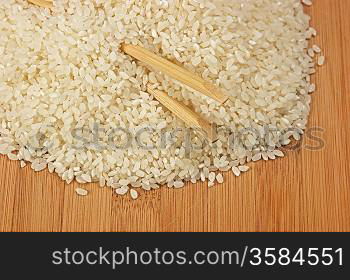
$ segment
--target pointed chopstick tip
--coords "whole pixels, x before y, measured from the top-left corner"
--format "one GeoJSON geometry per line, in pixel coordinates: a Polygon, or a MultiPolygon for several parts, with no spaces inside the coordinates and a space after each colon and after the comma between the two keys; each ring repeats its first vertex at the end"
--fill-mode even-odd
{"type": "Polygon", "coordinates": [[[46,8],[50,8],[49,9],[53,7],[53,0],[28,0],[29,3],[36,5],[40,7],[46,8]]]}
{"type": "Polygon", "coordinates": [[[204,85],[204,86],[208,91],[212,93],[214,99],[221,104],[223,104],[230,98],[225,94],[220,90],[220,89],[209,82],[205,82],[204,85]]]}

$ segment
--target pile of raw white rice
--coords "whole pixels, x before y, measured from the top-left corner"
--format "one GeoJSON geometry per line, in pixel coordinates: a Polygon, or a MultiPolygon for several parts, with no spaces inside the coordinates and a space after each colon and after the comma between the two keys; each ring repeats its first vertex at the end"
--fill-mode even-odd
{"type": "MultiPolygon", "coordinates": [[[[75,179],[80,183],[96,182],[113,188],[120,196],[129,193],[133,199],[137,198],[140,190],[156,189],[163,185],[172,188],[182,188],[185,182],[208,181],[209,186],[223,182],[223,172],[231,170],[237,176],[249,169],[246,164],[252,161],[275,159],[284,155],[280,148],[294,139],[299,140],[307,124],[312,93],[316,86],[310,82],[310,75],[314,73],[317,64],[322,65],[324,61],[320,48],[315,45],[309,48],[309,39],[317,33],[309,25],[310,17],[303,12],[303,4],[312,4],[309,0],[96,0],[55,0],[52,11],[28,4],[26,0],[0,0],[0,153],[13,160],[19,160],[22,167],[29,163],[36,172],[46,169],[57,174],[69,184],[75,179]],[[177,83],[160,73],[153,72],[120,51],[121,42],[140,45],[197,73],[226,91],[231,99],[222,105],[177,83]],[[219,141],[210,145],[198,133],[184,129],[183,123],[145,92],[148,84],[160,89],[194,109],[206,119],[218,125],[219,141]]],[[[81,195],[88,194],[82,187],[76,191],[81,195]]]]}

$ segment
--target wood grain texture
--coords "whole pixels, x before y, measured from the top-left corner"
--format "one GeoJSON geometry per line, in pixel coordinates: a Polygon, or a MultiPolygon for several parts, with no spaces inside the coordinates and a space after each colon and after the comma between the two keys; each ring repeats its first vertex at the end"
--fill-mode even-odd
{"type": "Polygon", "coordinates": [[[350,231],[350,181],[349,177],[350,137],[350,52],[348,44],[350,40],[350,0],[315,0],[313,7],[306,9],[312,16],[312,24],[317,28],[319,35],[315,40],[324,50],[327,57],[326,65],[320,69],[315,77],[318,88],[314,95],[309,127],[320,127],[325,130],[321,135],[325,143],[324,148],[314,151],[303,148],[289,153],[286,158],[274,161],[254,164],[252,170],[237,179],[227,173],[225,184],[209,189],[204,184],[192,185],[180,190],[171,190],[165,189],[149,193],[143,193],[141,198],[134,202],[129,197],[122,198],[114,196],[108,188],[102,189],[95,185],[89,185],[90,195],[86,197],[78,197],[74,192],[76,185],[64,185],[57,177],[46,172],[35,173],[28,167],[20,170],[18,162],[12,162],[2,156],[0,160],[0,231],[350,231]]]}

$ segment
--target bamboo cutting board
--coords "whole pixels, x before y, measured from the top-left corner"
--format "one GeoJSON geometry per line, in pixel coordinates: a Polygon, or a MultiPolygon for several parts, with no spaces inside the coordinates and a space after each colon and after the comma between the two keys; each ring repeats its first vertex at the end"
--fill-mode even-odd
{"type": "Polygon", "coordinates": [[[349,123],[350,99],[350,0],[315,0],[313,6],[307,10],[313,18],[312,23],[319,33],[315,41],[323,48],[327,57],[326,65],[320,69],[315,77],[318,88],[314,94],[309,127],[318,127],[324,129],[316,134],[324,140],[324,147],[315,151],[305,148],[306,143],[313,139],[305,140],[301,149],[287,153],[287,157],[274,161],[262,162],[252,165],[252,170],[239,178],[234,178],[233,174],[225,174],[225,184],[208,189],[206,184],[192,185],[180,190],[169,190],[165,188],[158,191],[143,193],[140,199],[133,201],[128,197],[117,197],[107,188],[102,189],[95,185],[87,185],[91,193],[86,197],[79,197],[74,192],[76,185],[64,185],[56,175],[52,175],[47,172],[35,173],[28,167],[20,170],[18,162],[12,162],[4,157],[0,157],[0,231],[350,231],[350,167],[348,159],[350,155],[350,127],[349,123]]]}

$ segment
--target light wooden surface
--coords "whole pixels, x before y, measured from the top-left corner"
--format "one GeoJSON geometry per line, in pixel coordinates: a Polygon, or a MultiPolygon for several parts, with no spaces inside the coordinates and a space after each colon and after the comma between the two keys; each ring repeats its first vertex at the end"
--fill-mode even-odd
{"type": "Polygon", "coordinates": [[[34,174],[30,168],[20,169],[18,162],[11,162],[2,156],[0,160],[0,231],[350,231],[350,181],[349,177],[350,139],[349,113],[350,109],[350,0],[316,0],[314,6],[308,10],[319,33],[316,40],[323,48],[327,56],[326,66],[320,69],[315,77],[318,89],[314,96],[309,127],[321,127],[326,131],[320,134],[325,142],[325,147],[317,152],[303,149],[289,153],[285,159],[255,164],[250,172],[237,179],[227,174],[225,184],[209,189],[204,185],[189,186],[181,190],[169,190],[165,189],[145,194],[135,202],[127,198],[115,197],[109,189],[101,189],[95,185],[87,186],[91,192],[89,196],[83,198],[75,195],[73,185],[65,186],[57,177],[46,172],[34,174]]]}

